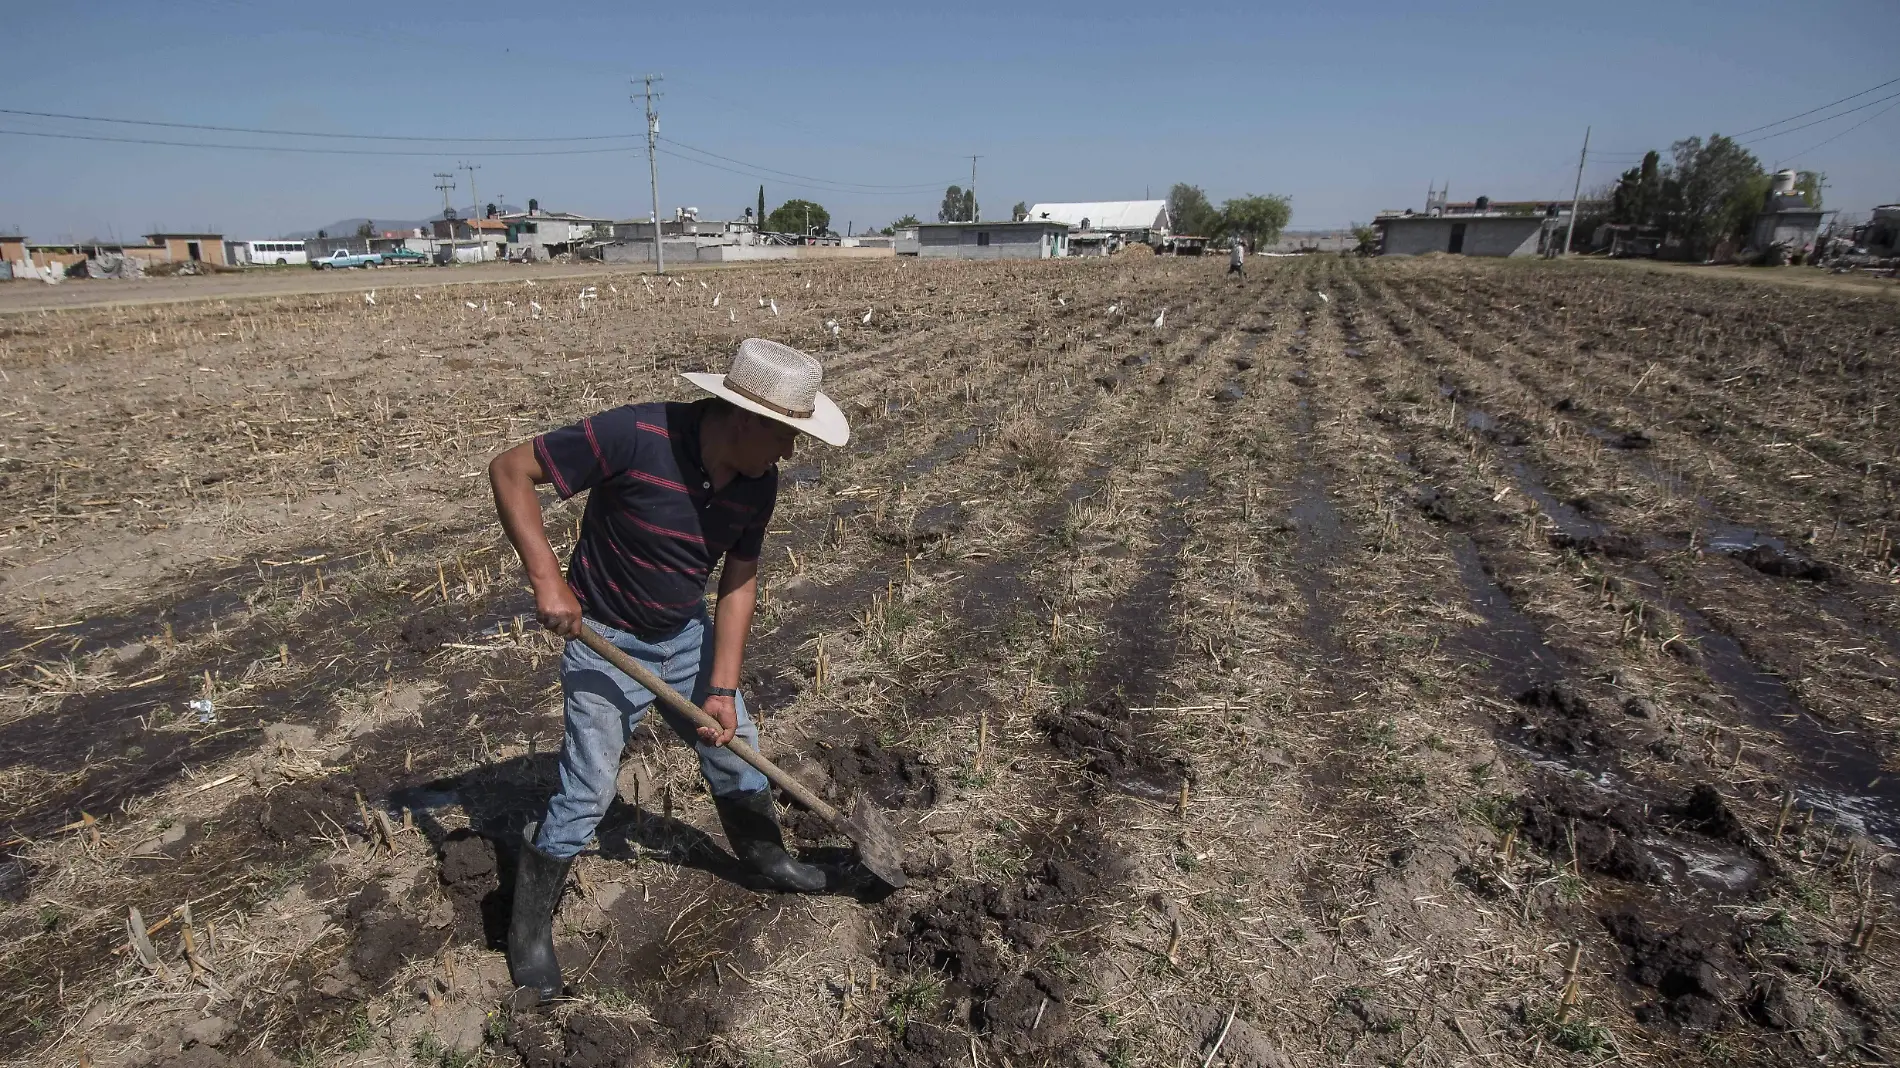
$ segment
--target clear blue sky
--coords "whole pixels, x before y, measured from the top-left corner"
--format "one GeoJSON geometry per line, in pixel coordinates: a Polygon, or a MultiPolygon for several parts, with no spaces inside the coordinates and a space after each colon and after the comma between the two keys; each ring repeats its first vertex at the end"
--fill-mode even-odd
{"type": "MultiPolygon", "coordinates": [[[[1900,76],[1900,3],[1895,0],[1488,2],[1424,5],[1397,0],[1199,5],[1160,3],[899,5],[333,2],[322,4],[187,0],[160,3],[100,2],[7,5],[9,72],[0,107],[131,119],[401,136],[560,136],[640,133],[628,76],[662,71],[661,135],[744,164],[855,186],[918,186],[850,192],[767,176],[768,205],[805,195],[829,207],[837,228],[879,226],[906,212],[933,218],[944,184],[967,181],[973,152],[986,216],[1003,215],[1014,201],[1158,198],[1177,180],[1201,185],[1215,201],[1252,192],[1290,195],[1295,228],[1339,227],[1383,208],[1421,207],[1427,183],[1449,181],[1454,199],[1568,197],[1584,126],[1595,126],[1585,187],[1610,180],[1644,148],[1769,123],[1900,76]]],[[[0,128],[168,140],[420,151],[410,156],[232,151],[0,135],[0,227],[47,240],[199,227],[254,239],[354,216],[414,218],[441,208],[432,173],[471,159],[481,198],[617,217],[645,216],[649,199],[644,152],[495,155],[537,146],[292,139],[0,115],[0,128]]],[[[1769,167],[1876,114],[1872,122],[1791,162],[1827,172],[1826,206],[1855,211],[1900,199],[1900,111],[1883,104],[1751,146],[1769,167]]],[[[718,219],[753,203],[760,177],[661,155],[661,210],[689,204],[718,219]]],[[[457,174],[456,204],[469,204],[468,176],[457,174]]]]}

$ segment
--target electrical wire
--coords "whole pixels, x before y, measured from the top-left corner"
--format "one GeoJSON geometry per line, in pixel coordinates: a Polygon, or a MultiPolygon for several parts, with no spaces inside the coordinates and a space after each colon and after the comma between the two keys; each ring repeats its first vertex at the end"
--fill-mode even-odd
{"type": "MultiPolygon", "coordinates": [[[[206,149],[313,154],[366,156],[441,157],[442,151],[333,148],[212,143],[7,129],[0,129],[0,136],[22,136],[71,140],[139,144],[206,149]]],[[[552,156],[620,153],[632,153],[641,151],[636,145],[606,148],[576,149],[492,150],[465,151],[458,154],[479,157],[510,156],[552,156]]]]}
{"type": "Polygon", "coordinates": [[[638,140],[639,134],[591,135],[560,137],[457,137],[357,134],[275,129],[116,118],[4,108],[0,108],[0,114],[104,123],[225,132],[336,139],[407,141],[457,144],[466,143],[547,143],[616,140],[638,140]]]}
{"type": "Polygon", "coordinates": [[[1744,144],[1755,144],[1794,132],[1831,121],[1887,101],[1900,99],[1900,91],[1847,110],[1816,120],[1739,143],[1744,144]]]}
{"type": "Polygon", "coordinates": [[[1739,138],[1748,134],[1767,129],[1811,115],[1895,84],[1900,83],[1900,78],[1896,78],[1833,102],[1780,120],[1738,132],[1732,137],[1739,138]]]}
{"type": "Polygon", "coordinates": [[[1841,131],[1818,143],[1791,156],[1785,157],[1778,163],[1786,163],[1797,159],[1872,122],[1891,111],[1900,106],[1899,100],[1884,109],[1846,129],[1841,131]]]}
{"type": "Polygon", "coordinates": [[[929,191],[936,188],[937,183],[915,183],[899,185],[885,185],[845,182],[782,171],[721,155],[664,137],[655,138],[673,146],[729,163],[762,171],[774,176],[832,185],[857,187],[867,192],[912,192],[929,191]]]}

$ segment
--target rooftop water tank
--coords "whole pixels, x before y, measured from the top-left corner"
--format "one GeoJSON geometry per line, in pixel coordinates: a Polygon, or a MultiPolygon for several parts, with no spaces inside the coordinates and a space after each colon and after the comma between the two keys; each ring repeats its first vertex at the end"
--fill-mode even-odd
{"type": "Polygon", "coordinates": [[[1776,173],[1773,177],[1773,193],[1778,196],[1794,195],[1798,175],[1791,169],[1784,169],[1776,173]]]}

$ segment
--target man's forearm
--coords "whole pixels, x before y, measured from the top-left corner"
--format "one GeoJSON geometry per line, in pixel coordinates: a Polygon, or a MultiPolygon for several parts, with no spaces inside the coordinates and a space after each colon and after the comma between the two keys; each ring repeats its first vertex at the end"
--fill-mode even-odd
{"type": "Polygon", "coordinates": [[[720,688],[738,688],[746,643],[755,608],[757,584],[755,574],[743,581],[729,584],[722,580],[714,621],[714,661],[710,685],[720,688]]]}

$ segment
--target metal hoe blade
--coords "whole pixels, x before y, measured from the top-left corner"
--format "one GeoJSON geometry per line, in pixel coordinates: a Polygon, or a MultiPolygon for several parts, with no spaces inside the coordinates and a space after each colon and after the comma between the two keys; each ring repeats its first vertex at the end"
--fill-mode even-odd
{"type": "Polygon", "coordinates": [[[901,846],[879,811],[861,795],[854,802],[850,815],[845,819],[843,829],[858,847],[859,861],[868,871],[893,889],[902,889],[907,883],[901,846]]]}

